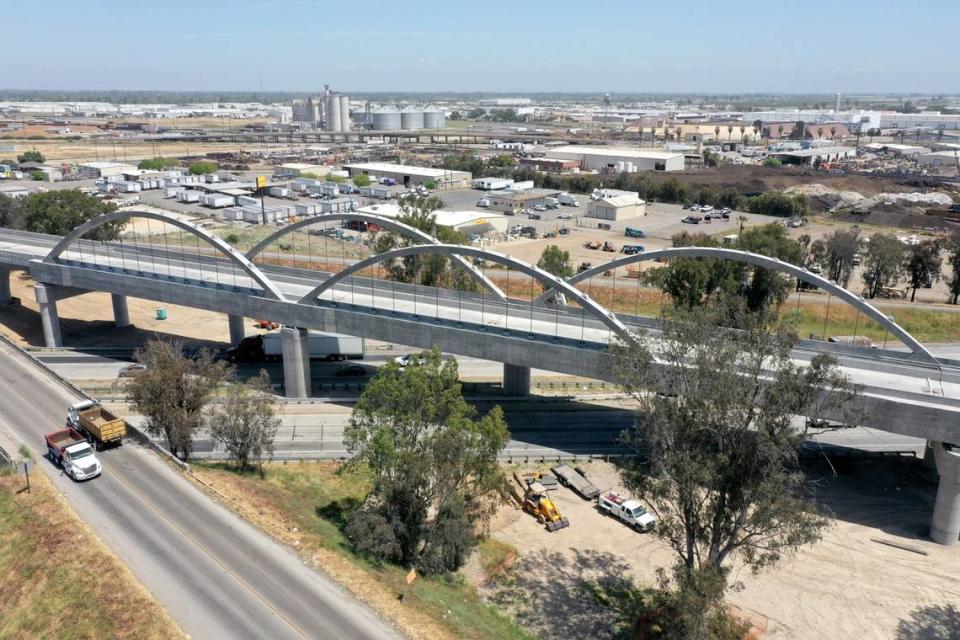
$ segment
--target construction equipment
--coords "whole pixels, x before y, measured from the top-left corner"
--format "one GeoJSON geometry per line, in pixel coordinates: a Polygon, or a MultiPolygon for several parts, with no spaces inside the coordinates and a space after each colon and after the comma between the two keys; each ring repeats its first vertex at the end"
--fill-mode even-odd
{"type": "Polygon", "coordinates": [[[602,250],[606,252],[616,252],[616,247],[611,242],[607,241],[605,241],[602,246],[602,250]]]}
{"type": "Polygon", "coordinates": [[[257,328],[270,330],[274,330],[280,327],[279,323],[272,321],[259,319],[253,324],[257,328]]]}
{"type": "Polygon", "coordinates": [[[578,273],[580,273],[586,271],[591,268],[592,268],[592,263],[588,262],[581,262],[578,268],[578,273]]]}
{"type": "Polygon", "coordinates": [[[540,476],[539,472],[520,474],[515,472],[514,477],[522,490],[523,494],[513,493],[523,510],[535,517],[539,523],[544,524],[547,530],[552,532],[569,526],[569,520],[561,515],[555,504],[548,496],[548,490],[539,480],[540,476]]]}
{"type": "Polygon", "coordinates": [[[597,250],[601,248],[601,244],[597,241],[587,241],[589,242],[585,242],[583,246],[591,250],[597,250]]]}
{"type": "Polygon", "coordinates": [[[534,516],[540,524],[545,524],[546,530],[552,532],[569,526],[569,520],[561,515],[552,500],[548,497],[546,488],[539,481],[528,486],[523,498],[522,509],[534,516]]]}

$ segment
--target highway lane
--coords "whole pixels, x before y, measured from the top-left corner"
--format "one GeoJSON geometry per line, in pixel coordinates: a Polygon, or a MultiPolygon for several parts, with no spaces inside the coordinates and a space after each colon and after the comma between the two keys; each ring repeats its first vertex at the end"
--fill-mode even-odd
{"type": "Polygon", "coordinates": [[[76,510],[131,569],[167,609],[182,628],[194,638],[386,638],[401,636],[329,579],[307,568],[294,553],[216,504],[159,459],[153,452],[131,443],[102,453],[104,476],[82,484],[72,482],[42,457],[42,434],[62,425],[65,407],[76,397],[4,342],[0,347],[0,419],[38,455],[39,467],[48,473],[76,510]]]}

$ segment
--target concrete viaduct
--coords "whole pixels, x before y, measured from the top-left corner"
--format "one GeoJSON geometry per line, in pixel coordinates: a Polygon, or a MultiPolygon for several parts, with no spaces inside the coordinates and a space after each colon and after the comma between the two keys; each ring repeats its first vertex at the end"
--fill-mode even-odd
{"type": "Polygon", "coordinates": [[[941,362],[899,325],[866,301],[801,268],[762,256],[727,249],[677,248],[620,258],[566,281],[506,255],[472,247],[440,244],[432,237],[391,220],[357,214],[320,215],[298,223],[296,228],[354,218],[375,223],[421,243],[362,259],[336,274],[254,263],[265,247],[295,229],[280,229],[245,255],[200,227],[165,214],[123,210],[90,220],[63,238],[0,229],[0,302],[10,298],[9,271],[16,269],[28,270],[36,282],[36,293],[47,346],[62,346],[56,302],[91,291],[110,292],[116,326],[128,325],[127,295],[225,313],[229,316],[231,341],[243,338],[243,317],[268,318],[282,323],[285,388],[288,395],[301,397],[310,393],[307,329],[311,328],[426,348],[436,345],[445,352],[504,362],[504,392],[520,395],[528,392],[531,367],[610,381],[614,380],[609,344],[631,339],[634,332],[653,323],[648,319],[610,312],[573,285],[598,272],[646,259],[692,256],[730,259],[775,269],[823,288],[878,322],[909,347],[910,353],[866,349],[802,340],[792,355],[799,361],[826,349],[835,352],[846,375],[864,389],[858,400],[863,425],[927,439],[941,477],[931,529],[931,537],[944,544],[956,544],[960,535],[960,448],[949,443],[960,443],[960,369],[950,362],[941,362]],[[481,293],[409,285],[359,275],[394,259],[418,255],[443,255],[481,284],[481,293]],[[108,222],[121,222],[134,218],[157,221],[196,238],[196,254],[180,246],[86,240],[82,236],[108,222]],[[527,275],[547,291],[536,301],[510,299],[466,258],[499,264],[527,275]]]}

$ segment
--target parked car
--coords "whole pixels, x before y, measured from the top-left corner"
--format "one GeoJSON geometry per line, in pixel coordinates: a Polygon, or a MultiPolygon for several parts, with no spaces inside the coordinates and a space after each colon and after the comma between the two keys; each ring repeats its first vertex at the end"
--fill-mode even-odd
{"type": "Polygon", "coordinates": [[[685,216],[681,221],[682,223],[693,224],[700,224],[701,220],[700,216],[685,216]]]}
{"type": "Polygon", "coordinates": [[[132,377],[138,373],[146,370],[146,366],[142,364],[137,363],[133,363],[126,366],[121,369],[118,373],[118,377],[132,377]]]}

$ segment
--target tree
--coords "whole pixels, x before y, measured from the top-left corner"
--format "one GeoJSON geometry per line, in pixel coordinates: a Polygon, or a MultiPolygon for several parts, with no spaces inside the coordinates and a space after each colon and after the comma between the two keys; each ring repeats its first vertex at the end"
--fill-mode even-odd
{"type": "Polygon", "coordinates": [[[868,298],[875,298],[883,288],[895,286],[902,276],[905,251],[903,243],[894,236],[889,234],[878,233],[872,236],[864,257],[864,271],[862,277],[868,288],[868,298]]]}
{"type": "Polygon", "coordinates": [[[951,238],[946,247],[948,261],[952,271],[949,283],[950,300],[951,304],[957,305],[960,298],[960,235],[956,235],[951,238]]]}
{"type": "Polygon", "coordinates": [[[562,249],[556,245],[548,245],[544,250],[537,264],[538,267],[560,278],[565,279],[573,275],[573,269],[570,263],[570,255],[568,251],[562,249]]]}
{"type": "Polygon", "coordinates": [[[195,433],[203,423],[203,411],[209,399],[219,386],[231,373],[223,363],[214,361],[210,353],[204,350],[192,358],[185,357],[180,342],[153,340],[135,354],[135,359],[146,367],[133,377],[129,386],[129,396],[134,406],[147,420],[146,429],[149,434],[163,437],[171,452],[185,460],[189,458],[195,433]]]}
{"type": "Polygon", "coordinates": [[[675,561],[671,577],[680,605],[677,622],[682,628],[677,637],[697,640],[714,637],[704,627],[721,608],[733,558],[755,572],[777,564],[785,555],[818,540],[827,522],[804,495],[805,481],[796,464],[804,433],[793,425],[795,416],[816,418],[841,411],[857,391],[839,372],[830,355],[817,355],[806,368],[789,360],[794,338],[773,330],[771,314],[746,314],[740,305],[720,302],[703,311],[666,322],[656,339],[615,347],[615,367],[621,382],[639,405],[634,429],[624,435],[625,442],[640,454],[621,473],[626,488],[644,500],[658,521],[654,534],[671,548],[675,561]],[[737,323],[740,332],[723,329],[737,323]]]}
{"type": "Polygon", "coordinates": [[[825,269],[825,274],[828,280],[835,282],[841,286],[847,288],[855,266],[855,256],[859,253],[861,246],[858,229],[838,229],[827,236],[823,242],[822,255],[822,265],[825,269]]]}
{"type": "Polygon", "coordinates": [[[156,158],[141,160],[138,164],[138,168],[144,170],[149,170],[160,171],[171,168],[180,166],[180,161],[175,158],[154,157],[156,158]]]}
{"type": "Polygon", "coordinates": [[[323,180],[334,183],[339,184],[344,184],[348,181],[344,176],[328,173],[322,177],[323,180]]]}
{"type": "Polygon", "coordinates": [[[23,200],[10,197],[0,192],[0,228],[23,229],[23,219],[24,215],[23,206],[23,200]]]}
{"type": "Polygon", "coordinates": [[[16,160],[10,159],[0,159],[0,165],[4,165],[8,167],[12,170],[17,170],[20,164],[16,160]]]}
{"type": "Polygon", "coordinates": [[[32,180],[37,181],[42,181],[46,180],[46,174],[42,171],[37,169],[30,172],[30,176],[32,180]]]}
{"type": "MultiPolygon", "coordinates": [[[[65,235],[85,222],[104,214],[116,211],[115,205],[73,190],[58,190],[41,193],[34,193],[25,198],[21,206],[23,214],[22,222],[24,230],[55,235],[65,235]]],[[[111,222],[91,230],[83,237],[94,240],[116,240],[124,226],[124,222],[111,222]]]]}
{"type": "Polygon", "coordinates": [[[45,158],[41,152],[34,150],[28,150],[22,154],[18,155],[18,161],[20,164],[28,162],[45,163],[45,158]]]}
{"type": "Polygon", "coordinates": [[[735,127],[731,124],[730,126],[729,124],[727,128],[728,132],[728,142],[730,142],[732,138],[732,134],[734,130],[735,127]]]}
{"type": "Polygon", "coordinates": [[[431,179],[430,179],[423,181],[423,185],[426,189],[431,190],[435,190],[437,186],[435,181],[431,179]]]}
{"type": "Polygon", "coordinates": [[[247,383],[229,385],[221,403],[214,405],[206,418],[212,438],[223,444],[236,460],[241,471],[247,470],[254,461],[262,477],[263,475],[262,461],[264,457],[272,455],[274,439],[280,425],[269,397],[271,390],[270,378],[265,370],[261,370],[259,377],[247,383]]]}
{"type": "MultiPolygon", "coordinates": [[[[448,258],[442,255],[414,255],[396,259],[383,265],[394,281],[475,291],[476,285],[462,268],[450,265],[448,258]]],[[[450,227],[437,225],[435,211],[443,207],[443,202],[438,196],[408,196],[400,200],[400,214],[396,220],[432,235],[445,244],[465,244],[469,241],[466,235],[450,227]]],[[[377,254],[411,244],[411,239],[392,233],[380,233],[377,238],[374,247],[377,254]]]]}
{"type": "MultiPolygon", "coordinates": [[[[740,234],[735,246],[738,249],[771,257],[793,264],[802,264],[801,248],[798,242],[788,237],[786,228],[779,224],[767,224],[746,229],[740,234]]],[[[752,272],[742,290],[749,310],[756,311],[782,303],[788,294],[788,285],[779,272],[761,267],[751,267],[752,272]]]]}
{"type": "Polygon", "coordinates": [[[941,270],[942,260],[941,255],[942,247],[941,243],[935,240],[925,240],[909,247],[905,253],[904,271],[909,279],[911,288],[911,302],[913,302],[918,288],[932,284],[933,280],[939,278],[941,270]]]}
{"type": "Polygon", "coordinates": [[[449,119],[452,121],[459,121],[464,119],[463,115],[460,112],[455,110],[451,112],[449,119]]]}
{"type": "Polygon", "coordinates": [[[198,161],[189,164],[188,170],[191,175],[199,175],[212,174],[217,171],[217,165],[215,162],[205,161],[198,161]]]}
{"type": "Polygon", "coordinates": [[[368,385],[357,402],[344,436],[347,448],[353,455],[350,465],[365,464],[372,472],[373,486],[365,505],[348,517],[346,533],[357,550],[373,558],[413,566],[428,574],[456,570],[465,562],[468,550],[476,543],[477,525],[492,512],[505,479],[496,458],[510,437],[499,406],[478,419],[475,409],[463,400],[456,361],[442,359],[438,349],[421,353],[417,363],[402,367],[390,361],[368,385]],[[432,522],[427,519],[432,510],[436,515],[432,522]]]}
{"type": "Polygon", "coordinates": [[[370,185],[371,181],[369,175],[365,174],[356,174],[352,179],[355,186],[360,187],[366,187],[370,185]]]}
{"type": "Polygon", "coordinates": [[[511,154],[500,154],[488,160],[488,165],[492,167],[512,167],[516,165],[516,160],[511,154]]]}
{"type": "Polygon", "coordinates": [[[763,166],[772,167],[782,167],[783,165],[782,161],[778,158],[767,158],[763,160],[763,166]]]}

